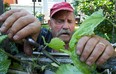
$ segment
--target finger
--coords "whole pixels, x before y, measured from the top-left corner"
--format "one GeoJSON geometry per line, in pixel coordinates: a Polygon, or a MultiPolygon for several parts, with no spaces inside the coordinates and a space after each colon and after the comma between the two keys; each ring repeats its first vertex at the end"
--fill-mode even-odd
{"type": "Polygon", "coordinates": [[[18,12],[22,9],[14,9],[10,10],[6,12],[1,15],[0,16],[0,21],[4,21],[5,20],[11,15],[15,12],[18,12]]]}
{"type": "Polygon", "coordinates": [[[92,53],[86,61],[86,62],[88,65],[92,65],[98,58],[103,52],[105,50],[106,46],[106,45],[101,44],[101,42],[99,42],[96,46],[92,53]]]}
{"type": "Polygon", "coordinates": [[[35,17],[31,15],[28,15],[24,16],[18,19],[12,26],[10,30],[10,33],[8,35],[11,39],[13,36],[14,35],[21,29],[31,23],[35,20],[35,17]],[[28,21],[27,19],[28,17],[28,21]]]}
{"type": "Polygon", "coordinates": [[[100,40],[95,37],[93,37],[89,39],[85,46],[85,48],[83,48],[83,51],[80,59],[81,61],[85,61],[89,56],[98,42],[100,40]]]}
{"type": "Polygon", "coordinates": [[[32,55],[33,51],[32,47],[33,49],[33,47],[25,41],[24,42],[24,50],[25,54],[29,55],[30,57],[32,55]]]}
{"type": "MultiPolygon", "coordinates": [[[[3,32],[7,32],[7,31],[13,24],[17,19],[27,14],[28,13],[19,12],[15,12],[17,13],[14,13],[6,19],[6,20],[3,24],[1,28],[2,33],[3,32]]],[[[20,23],[21,23],[21,22],[20,21],[20,23]]]]}
{"type": "Polygon", "coordinates": [[[81,55],[82,52],[86,43],[89,39],[91,37],[86,36],[82,37],[78,42],[77,45],[77,54],[80,55],[81,55]]]}
{"type": "Polygon", "coordinates": [[[41,26],[39,22],[37,21],[35,22],[30,24],[19,31],[13,36],[13,39],[17,41],[18,40],[20,40],[26,37],[31,35],[31,36],[37,33],[39,33],[40,29],[40,25],[41,26]]]}
{"type": "Polygon", "coordinates": [[[97,63],[96,61],[97,65],[98,65],[102,64],[107,60],[113,55],[114,51],[113,47],[110,45],[108,45],[105,50],[104,52],[101,56],[97,61],[97,63]]]}

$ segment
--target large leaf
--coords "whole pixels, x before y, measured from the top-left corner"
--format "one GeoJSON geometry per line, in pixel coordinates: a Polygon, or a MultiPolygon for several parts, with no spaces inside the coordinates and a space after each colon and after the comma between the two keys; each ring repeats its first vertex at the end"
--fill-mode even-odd
{"type": "Polygon", "coordinates": [[[86,64],[87,63],[81,62],[79,59],[79,55],[78,57],[76,53],[75,50],[76,52],[75,48],[76,44],[81,37],[84,36],[89,35],[90,36],[94,34],[94,28],[100,24],[105,18],[103,15],[103,11],[102,10],[98,10],[100,11],[95,12],[90,16],[80,25],[79,29],[77,29],[77,30],[73,35],[70,41],[69,46],[72,53],[72,55],[70,55],[72,60],[74,64],[77,68],[78,70],[79,68],[79,71],[83,72],[85,74],[91,74],[95,72],[96,65],[92,65],[91,67],[86,64]]]}
{"type": "Polygon", "coordinates": [[[69,43],[69,47],[74,50],[74,48],[77,41],[78,43],[78,41],[81,37],[86,35],[90,35],[94,34],[94,28],[100,24],[105,18],[103,14],[103,10],[101,8],[99,11],[95,12],[90,16],[86,19],[85,20],[80,26],[77,30],[73,35],[69,43]]]}

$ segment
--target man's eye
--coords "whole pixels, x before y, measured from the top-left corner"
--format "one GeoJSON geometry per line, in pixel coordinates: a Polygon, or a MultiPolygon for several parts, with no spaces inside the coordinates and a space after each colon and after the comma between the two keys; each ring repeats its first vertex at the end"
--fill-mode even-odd
{"type": "Polygon", "coordinates": [[[63,20],[57,20],[58,23],[63,23],[65,21],[63,20]]]}

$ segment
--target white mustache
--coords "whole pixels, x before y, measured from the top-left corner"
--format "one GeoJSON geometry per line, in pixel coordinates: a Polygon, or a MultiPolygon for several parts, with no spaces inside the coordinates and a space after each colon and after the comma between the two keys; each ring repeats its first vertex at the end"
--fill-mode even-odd
{"type": "Polygon", "coordinates": [[[61,30],[62,31],[58,32],[57,36],[59,36],[63,34],[71,35],[71,32],[68,30],[63,30],[65,29],[61,30]]]}

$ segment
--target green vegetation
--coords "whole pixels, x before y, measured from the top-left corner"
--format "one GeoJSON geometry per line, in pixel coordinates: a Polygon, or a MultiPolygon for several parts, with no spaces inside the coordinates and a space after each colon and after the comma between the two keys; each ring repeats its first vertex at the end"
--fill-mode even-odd
{"type": "MultiPolygon", "coordinates": [[[[4,53],[2,52],[4,51],[1,47],[0,49],[0,74],[6,74],[10,64],[11,63],[9,59],[8,61],[8,56],[4,53]]],[[[1,36],[0,37],[0,48],[1,46],[1,45],[3,41],[3,40],[7,38],[7,35],[3,35],[1,36]]]]}
{"type": "Polygon", "coordinates": [[[8,3],[4,3],[4,7],[5,11],[4,9],[5,12],[11,9],[10,5],[8,3]]]}
{"type": "MultiPolygon", "coordinates": [[[[106,19],[96,28],[95,27],[95,32],[96,34],[105,38],[111,42],[112,43],[116,42],[116,9],[115,11],[116,7],[115,5],[116,1],[116,0],[74,0],[74,3],[73,4],[75,8],[75,13],[78,17],[79,14],[78,14],[80,11],[86,15],[87,16],[89,16],[94,12],[100,9],[104,9],[103,10],[104,15],[106,15],[106,19]]],[[[86,18],[85,16],[84,18],[86,18]]]]}

